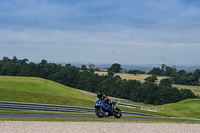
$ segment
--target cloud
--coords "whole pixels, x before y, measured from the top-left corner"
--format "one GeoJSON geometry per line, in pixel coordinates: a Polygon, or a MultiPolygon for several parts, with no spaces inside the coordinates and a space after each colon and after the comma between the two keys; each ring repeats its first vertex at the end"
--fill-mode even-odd
{"type": "Polygon", "coordinates": [[[193,64],[197,59],[200,52],[199,48],[200,42],[200,16],[200,6],[192,3],[186,3],[181,0],[149,0],[145,1],[137,0],[128,0],[124,1],[120,0],[100,0],[96,1],[92,0],[76,0],[70,1],[62,0],[58,1],[50,0],[12,0],[8,1],[0,1],[0,52],[2,56],[7,54],[11,56],[16,54],[22,57],[27,55],[33,59],[46,58],[52,60],[66,60],[65,56],[72,61],[84,61],[113,62],[111,61],[127,63],[131,60],[131,62],[146,63],[157,62],[159,63],[163,61],[176,63],[176,59],[182,62],[188,62],[188,57],[193,58],[193,64]],[[164,56],[166,60],[161,60],[164,56]]]}
{"type": "Polygon", "coordinates": [[[175,27],[173,28],[181,27],[180,23],[185,23],[185,25],[189,22],[191,27],[194,18],[197,23],[200,19],[196,15],[200,14],[199,7],[192,5],[186,5],[182,3],[178,0],[170,0],[166,1],[162,0],[154,0],[142,1],[136,0],[134,1],[128,0],[125,2],[121,0],[114,1],[112,0],[100,0],[96,1],[90,0],[86,0],[82,1],[78,0],[75,2],[70,2],[60,1],[58,2],[46,0],[41,1],[35,0],[12,0],[10,1],[1,1],[0,5],[0,9],[1,13],[0,18],[1,22],[0,27],[3,28],[8,27],[17,28],[41,28],[65,30],[71,29],[82,30],[105,30],[110,24],[114,28],[122,27],[141,28],[148,28],[171,27],[175,27]],[[193,15],[193,18],[189,18],[186,16],[190,16],[193,15]]]}
{"type": "Polygon", "coordinates": [[[180,17],[184,17],[189,18],[187,17],[192,18],[200,17],[200,13],[199,15],[200,11],[200,8],[198,8],[193,6],[191,7],[190,7],[182,12],[181,11],[180,17]]]}
{"type": "Polygon", "coordinates": [[[11,44],[20,45],[35,45],[33,46],[42,45],[48,47],[52,45],[64,45],[68,46],[73,45],[78,45],[76,46],[84,45],[95,46],[99,45],[104,46],[109,45],[114,47],[117,46],[121,47],[126,46],[150,46],[155,47],[161,45],[176,46],[178,47],[188,45],[192,46],[193,45],[198,45],[199,39],[200,38],[199,31],[193,31],[189,36],[187,32],[179,33],[179,31],[174,33],[163,31],[159,31],[145,30],[145,31],[138,29],[126,29],[118,31],[80,31],[66,30],[44,29],[29,29],[20,31],[11,29],[4,30],[0,30],[0,45],[7,45],[11,44]]]}

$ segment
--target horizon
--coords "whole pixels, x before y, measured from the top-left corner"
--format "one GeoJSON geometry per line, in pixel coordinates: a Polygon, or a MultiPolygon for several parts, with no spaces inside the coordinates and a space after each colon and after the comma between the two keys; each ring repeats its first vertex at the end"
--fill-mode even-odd
{"type": "MultiPolygon", "coordinates": [[[[162,66],[162,64],[120,64],[122,69],[122,72],[125,72],[129,70],[139,70],[143,71],[147,73],[148,72],[154,68],[161,68],[162,66]]],[[[48,61],[46,62],[48,63],[52,63],[59,64],[63,65],[63,66],[67,64],[71,64],[73,66],[77,67],[81,67],[83,65],[89,66],[89,64],[94,64],[94,68],[100,69],[100,71],[106,71],[106,68],[109,68],[113,64],[118,62],[110,63],[95,63],[89,62],[91,63],[77,62],[49,62],[49,61],[45,59],[44,60],[48,61]]],[[[181,70],[184,70],[189,73],[193,72],[198,69],[200,69],[200,64],[179,64],[175,65],[171,64],[164,64],[167,66],[172,67],[176,67],[177,72],[178,71],[181,70]]],[[[32,62],[37,64],[41,62],[43,59],[42,59],[39,61],[30,61],[29,59],[25,58],[19,59],[18,57],[14,56],[13,57],[13,58],[8,57],[10,59],[12,59],[15,57],[19,60],[27,59],[28,60],[27,63],[31,63],[32,62]]],[[[2,61],[3,59],[3,57],[2,56],[2,61]]],[[[5,57],[7,57],[8,56],[4,56],[5,57]]]]}
{"type": "MultiPolygon", "coordinates": [[[[13,59],[13,57],[17,57],[18,60],[27,59],[28,59],[28,63],[32,62],[35,63],[40,63],[43,59],[47,61],[47,63],[63,64],[79,65],[83,65],[94,64],[95,66],[98,65],[111,65],[115,63],[117,63],[121,65],[122,66],[160,66],[164,63],[158,64],[160,63],[155,64],[151,63],[153,64],[142,63],[144,64],[137,64],[125,63],[125,64],[117,62],[109,62],[111,63],[107,62],[109,63],[101,62],[103,63],[97,62],[83,62],[85,61],[78,62],[74,61],[68,62],[62,62],[54,61],[50,61],[44,58],[42,58],[39,60],[29,60],[29,59],[25,57],[23,58],[19,58],[16,56],[4,56],[0,57],[0,61],[1,59],[2,61],[3,57],[8,57],[9,59],[13,59]]],[[[200,66],[200,64],[166,64],[164,65],[171,66],[183,66],[187,67],[188,66],[200,66]]]]}

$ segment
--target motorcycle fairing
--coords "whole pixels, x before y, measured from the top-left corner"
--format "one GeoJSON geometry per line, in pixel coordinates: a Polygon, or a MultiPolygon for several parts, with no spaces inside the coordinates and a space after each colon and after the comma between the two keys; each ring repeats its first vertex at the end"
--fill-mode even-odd
{"type": "Polygon", "coordinates": [[[100,100],[96,101],[94,105],[95,107],[100,106],[105,110],[108,110],[111,106],[108,104],[104,102],[103,102],[99,99],[100,100]]]}

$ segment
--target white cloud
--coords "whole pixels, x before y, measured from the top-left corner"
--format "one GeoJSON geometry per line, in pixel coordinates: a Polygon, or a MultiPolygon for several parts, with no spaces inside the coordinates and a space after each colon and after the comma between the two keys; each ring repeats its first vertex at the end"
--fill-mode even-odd
{"type": "Polygon", "coordinates": [[[53,62],[72,61],[99,62],[108,63],[113,61],[117,62],[128,63],[132,62],[145,63],[163,63],[160,57],[165,57],[167,63],[173,62],[176,63],[174,59],[178,59],[182,60],[179,64],[183,62],[189,57],[196,61],[198,59],[197,55],[200,50],[199,43],[192,43],[188,45],[188,42],[184,43],[184,41],[178,41],[181,35],[178,36],[178,40],[175,35],[174,38],[170,38],[169,33],[154,31],[146,31],[145,35],[144,32],[137,29],[117,31],[104,32],[78,31],[51,30],[37,29],[31,29],[20,31],[15,31],[10,29],[8,30],[0,30],[0,44],[1,48],[0,50],[1,56],[6,56],[5,53],[11,56],[16,55],[23,58],[28,58],[33,60],[38,59],[44,58],[53,62]],[[162,37],[164,41],[162,41],[162,37]],[[167,38],[169,39],[167,42],[167,38]]]}
{"type": "Polygon", "coordinates": [[[83,31],[63,30],[59,30],[37,29],[33,29],[21,30],[21,31],[9,29],[7,30],[1,30],[0,33],[0,40],[1,44],[0,45],[4,44],[2,43],[9,44],[15,42],[15,44],[23,45],[41,45],[41,44],[49,46],[50,45],[101,45],[124,46],[155,46],[162,45],[181,46],[188,45],[189,42],[190,44],[190,45],[197,44],[200,42],[199,38],[200,38],[198,33],[200,33],[200,31],[197,31],[193,33],[195,34],[188,35],[188,33],[175,33],[157,30],[153,31],[151,29],[146,31],[138,29],[128,29],[113,31],[104,31],[106,32],[98,31],[87,31],[83,32],[83,31]],[[190,42],[187,40],[192,40],[190,42]]]}

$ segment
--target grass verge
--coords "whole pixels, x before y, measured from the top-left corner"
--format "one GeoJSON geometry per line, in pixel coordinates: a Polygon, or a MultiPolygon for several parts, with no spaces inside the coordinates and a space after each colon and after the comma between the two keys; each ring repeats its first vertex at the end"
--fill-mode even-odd
{"type": "Polygon", "coordinates": [[[168,104],[157,106],[156,107],[159,113],[166,114],[173,114],[174,116],[183,117],[196,118],[200,118],[200,99],[189,99],[175,103],[168,104]]]}

